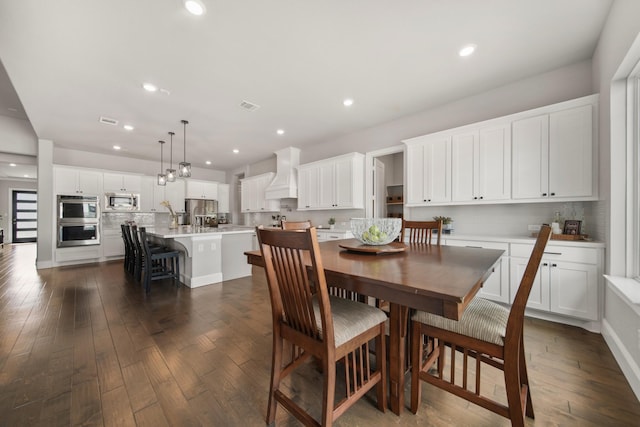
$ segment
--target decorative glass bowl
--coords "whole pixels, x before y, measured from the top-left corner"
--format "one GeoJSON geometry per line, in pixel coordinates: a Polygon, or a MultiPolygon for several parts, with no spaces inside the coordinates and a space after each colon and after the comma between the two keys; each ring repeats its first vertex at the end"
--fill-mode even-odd
{"type": "Polygon", "coordinates": [[[350,223],[352,232],[355,238],[364,244],[369,245],[384,245],[388,244],[396,239],[400,233],[402,225],[402,219],[398,218],[352,218],[350,223]]]}

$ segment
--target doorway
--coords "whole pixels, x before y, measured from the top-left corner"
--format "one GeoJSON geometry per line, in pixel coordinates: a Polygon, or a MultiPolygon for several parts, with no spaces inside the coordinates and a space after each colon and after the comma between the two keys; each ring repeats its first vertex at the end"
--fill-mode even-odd
{"type": "Polygon", "coordinates": [[[12,193],[12,243],[19,243],[36,242],[37,234],[37,191],[13,190],[12,193]]]}
{"type": "Polygon", "coordinates": [[[404,192],[404,145],[401,145],[366,153],[366,174],[367,178],[365,182],[366,199],[365,212],[366,217],[388,217],[403,218],[404,192]]]}

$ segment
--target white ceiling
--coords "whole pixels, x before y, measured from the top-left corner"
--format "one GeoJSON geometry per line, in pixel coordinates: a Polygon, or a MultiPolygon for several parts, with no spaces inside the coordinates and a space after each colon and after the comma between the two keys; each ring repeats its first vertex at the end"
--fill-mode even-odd
{"type": "Polygon", "coordinates": [[[159,161],[159,139],[168,140],[167,131],[174,131],[174,163],[182,160],[183,141],[181,119],[187,119],[187,159],[197,166],[228,170],[270,157],[275,149],[315,144],[563,66],[591,58],[610,7],[610,0],[406,0],[398,3],[385,0],[318,1],[282,0],[203,0],[208,12],[200,18],[187,13],[180,0],[114,0],[56,1],[22,0],[0,2],[0,58],[20,99],[14,98],[0,75],[0,114],[19,118],[25,112],[39,138],[52,139],[56,146],[114,155],[113,144],[124,147],[118,155],[159,161]],[[467,42],[479,45],[475,56],[460,58],[456,51],[467,42]],[[149,81],[170,92],[147,93],[140,86],[149,81]],[[249,113],[238,106],[244,100],[260,105],[258,110],[249,113]],[[98,120],[102,116],[118,119],[119,126],[103,125],[98,120]],[[341,103],[348,96],[356,103],[347,109],[341,103]],[[136,127],[131,133],[121,128],[126,122],[136,127]],[[278,127],[287,130],[283,136],[276,135],[278,127]]]}

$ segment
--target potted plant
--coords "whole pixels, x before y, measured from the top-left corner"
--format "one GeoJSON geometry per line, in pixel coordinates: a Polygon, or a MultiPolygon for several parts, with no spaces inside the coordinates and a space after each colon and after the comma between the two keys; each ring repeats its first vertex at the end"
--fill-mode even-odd
{"type": "Polygon", "coordinates": [[[454,220],[450,217],[442,216],[435,216],[432,218],[436,221],[441,221],[443,226],[443,233],[446,234],[450,234],[453,229],[452,223],[453,221],[454,220]]]}
{"type": "Polygon", "coordinates": [[[330,229],[334,229],[335,223],[335,219],[334,217],[330,217],[328,221],[329,227],[330,229]]]}

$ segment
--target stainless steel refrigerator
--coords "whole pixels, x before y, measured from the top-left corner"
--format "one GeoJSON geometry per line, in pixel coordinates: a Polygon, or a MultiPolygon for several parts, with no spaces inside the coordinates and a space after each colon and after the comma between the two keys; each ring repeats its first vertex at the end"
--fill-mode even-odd
{"type": "Polygon", "coordinates": [[[185,199],[186,213],[188,224],[196,226],[209,227],[217,227],[218,202],[215,200],[193,199],[185,199]]]}

